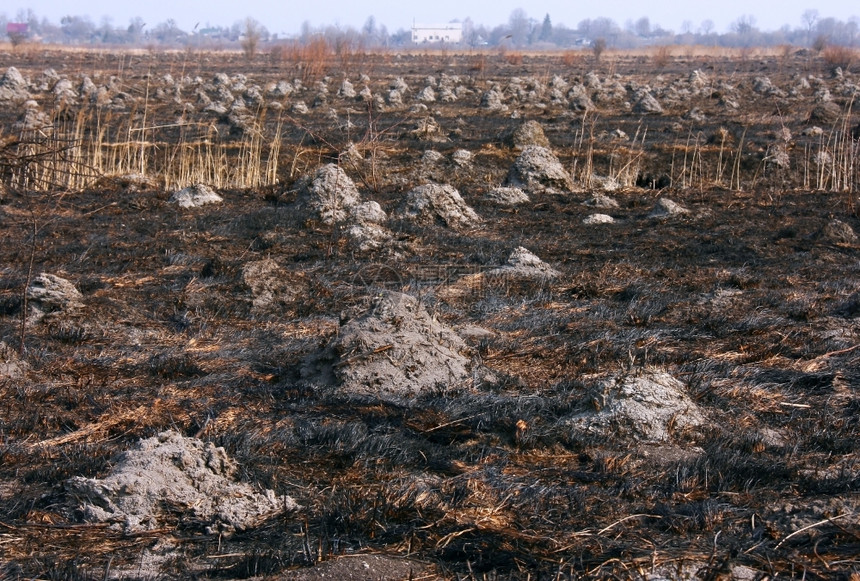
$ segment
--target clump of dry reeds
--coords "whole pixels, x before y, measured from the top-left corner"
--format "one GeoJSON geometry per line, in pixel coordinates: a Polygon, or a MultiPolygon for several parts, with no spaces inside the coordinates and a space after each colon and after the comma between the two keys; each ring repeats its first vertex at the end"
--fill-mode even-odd
{"type": "Polygon", "coordinates": [[[666,67],[672,58],[671,47],[664,45],[662,45],[655,48],[652,57],[652,61],[657,68],[662,69],[666,67]]]}
{"type": "Polygon", "coordinates": [[[829,66],[833,68],[839,67],[846,70],[858,61],[858,51],[851,47],[836,45],[828,46],[822,51],[821,55],[825,63],[829,66]]]}
{"type": "Polygon", "coordinates": [[[856,192],[856,183],[860,174],[860,142],[855,136],[851,126],[851,118],[852,102],[845,113],[834,125],[829,132],[821,134],[817,145],[805,147],[803,184],[805,188],[813,188],[820,191],[842,192],[850,194],[856,192]]]}
{"type": "Polygon", "coordinates": [[[238,141],[222,135],[216,126],[200,123],[147,124],[148,112],[146,105],[140,110],[133,108],[128,114],[83,107],[72,117],[59,111],[54,116],[57,121],[50,127],[22,131],[19,137],[5,145],[3,166],[11,188],[38,191],[57,189],[77,191],[90,187],[103,177],[134,175],[148,180],[170,190],[198,183],[206,183],[219,188],[249,188],[275,184],[278,179],[278,168],[283,120],[279,115],[272,125],[267,124],[267,109],[260,107],[238,141]]]}

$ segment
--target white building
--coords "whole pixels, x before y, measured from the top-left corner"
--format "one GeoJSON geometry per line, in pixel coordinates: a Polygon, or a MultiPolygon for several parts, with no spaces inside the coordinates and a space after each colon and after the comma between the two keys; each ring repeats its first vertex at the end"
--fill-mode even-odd
{"type": "Polygon", "coordinates": [[[413,24],[412,31],[412,42],[416,44],[431,43],[441,43],[458,44],[462,42],[462,23],[449,23],[440,25],[419,25],[413,24]]]}

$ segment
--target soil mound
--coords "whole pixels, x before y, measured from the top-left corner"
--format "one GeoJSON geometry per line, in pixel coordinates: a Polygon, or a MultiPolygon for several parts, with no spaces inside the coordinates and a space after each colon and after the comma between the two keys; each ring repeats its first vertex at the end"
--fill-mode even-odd
{"type": "Polygon", "coordinates": [[[533,145],[525,147],[520,155],[515,161],[508,174],[506,181],[506,185],[520,188],[528,193],[553,193],[573,190],[573,180],[556,156],[547,148],[533,145]]]}
{"type": "Polygon", "coordinates": [[[505,111],[509,108],[504,103],[504,96],[500,88],[495,86],[482,95],[480,106],[493,111],[505,111]]]}
{"type": "Polygon", "coordinates": [[[520,188],[514,187],[498,187],[491,190],[485,194],[485,199],[493,203],[504,206],[513,206],[530,202],[529,197],[520,188]]]}
{"type": "Polygon", "coordinates": [[[487,276],[494,277],[504,276],[519,279],[535,279],[544,280],[558,277],[561,273],[550,266],[526,248],[520,246],[515,249],[509,257],[506,264],[496,269],[493,269],[487,272],[487,276]]]}
{"type": "Polygon", "coordinates": [[[615,223],[615,219],[610,215],[599,213],[595,213],[597,214],[592,214],[583,219],[583,225],[593,225],[610,224],[615,223]]]}
{"type": "Polygon", "coordinates": [[[173,194],[169,201],[177,204],[182,208],[195,208],[210,204],[215,204],[223,202],[223,198],[219,195],[211,188],[204,184],[198,184],[183,189],[173,194]]]}
{"type": "Polygon", "coordinates": [[[426,184],[412,189],[396,212],[396,216],[424,226],[435,224],[440,224],[455,229],[464,229],[474,227],[481,223],[481,219],[477,214],[463,199],[458,191],[450,185],[432,184],[426,184]]]}
{"type": "Polygon", "coordinates": [[[31,98],[27,88],[27,82],[15,67],[9,67],[2,77],[0,77],[0,102],[23,102],[31,98]]]}
{"type": "Polygon", "coordinates": [[[289,510],[296,510],[299,506],[288,496],[277,497],[271,489],[258,493],[250,485],[235,481],[237,466],[228,456],[223,448],[167,430],[157,436],[141,440],[135,448],[119,455],[115,460],[115,467],[105,479],[74,477],[65,482],[67,491],[82,502],[80,506],[86,519],[91,521],[116,523],[127,532],[137,532],[159,528],[167,524],[168,511],[205,524],[209,534],[247,529],[267,517],[289,510]]]}
{"type": "Polygon", "coordinates": [[[382,291],[366,312],[342,325],[336,339],[321,353],[312,356],[306,361],[303,374],[307,380],[340,386],[341,390],[352,394],[376,397],[387,400],[399,400],[411,398],[430,390],[455,386],[467,382],[471,376],[471,364],[466,344],[452,329],[436,321],[416,299],[408,295],[392,291],[382,291]]]}
{"type": "Polygon", "coordinates": [[[321,167],[311,176],[307,176],[299,182],[299,204],[309,210],[325,224],[330,225],[346,220],[350,213],[351,208],[361,203],[361,197],[355,184],[343,170],[335,164],[328,164],[321,167]]]}
{"type": "Polygon", "coordinates": [[[657,202],[649,215],[650,217],[657,218],[675,217],[689,215],[690,211],[679,204],[667,198],[660,198],[657,202]]]}
{"type": "Polygon", "coordinates": [[[814,123],[818,123],[828,125],[832,125],[838,121],[842,114],[842,110],[836,102],[828,101],[815,106],[812,110],[809,116],[809,122],[814,123]]]}
{"type": "Polygon", "coordinates": [[[543,147],[549,149],[551,145],[540,123],[534,120],[529,120],[522,124],[513,132],[509,138],[510,144],[517,149],[522,149],[530,145],[543,147]]]}
{"type": "Polygon", "coordinates": [[[351,208],[351,219],[353,223],[347,229],[347,235],[353,248],[361,252],[368,252],[378,250],[386,246],[391,240],[392,234],[384,225],[388,218],[386,214],[377,201],[369,201],[357,205],[351,208]]]}
{"type": "Polygon", "coordinates": [[[858,238],[852,227],[848,224],[839,220],[834,219],[829,222],[822,228],[818,234],[818,238],[834,244],[853,244],[857,242],[858,238]]]}
{"type": "Polygon", "coordinates": [[[27,290],[27,297],[32,307],[43,312],[49,312],[74,309],[83,306],[83,296],[70,281],[56,275],[47,273],[41,273],[34,278],[27,290]]]}
{"type": "Polygon", "coordinates": [[[659,114],[663,112],[663,108],[654,96],[649,92],[644,92],[638,96],[638,100],[633,107],[633,112],[641,114],[659,114]]]}
{"type": "Polygon", "coordinates": [[[618,202],[614,199],[603,194],[596,194],[584,203],[587,206],[600,209],[614,209],[619,207],[618,202]]]}
{"type": "Polygon", "coordinates": [[[672,431],[694,428],[703,424],[705,419],[699,408],[687,394],[683,384],[667,373],[654,371],[642,370],[637,373],[613,377],[601,382],[592,396],[594,411],[573,416],[564,422],[576,432],[611,437],[625,436],[648,442],[663,442],[671,440],[672,431]]]}

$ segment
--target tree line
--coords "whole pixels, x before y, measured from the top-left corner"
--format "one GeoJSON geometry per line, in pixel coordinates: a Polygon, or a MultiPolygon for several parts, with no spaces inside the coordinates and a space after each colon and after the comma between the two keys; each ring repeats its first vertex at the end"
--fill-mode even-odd
{"type": "MultiPolygon", "coordinates": [[[[486,46],[545,49],[589,46],[599,39],[606,46],[617,48],[635,48],[648,45],[697,44],[731,47],[792,45],[819,48],[825,45],[860,46],[860,19],[853,17],[847,21],[821,16],[816,9],[805,10],[797,26],[786,25],[777,30],[766,31],[759,28],[754,17],[744,14],[733,21],[727,32],[717,32],[713,21],[707,19],[697,23],[685,21],[679,31],[665,29],[645,16],[620,24],[609,18],[583,19],[574,28],[554,23],[550,14],[535,19],[520,8],[513,10],[506,22],[492,27],[474,22],[470,17],[460,21],[463,33],[461,45],[473,47],[486,46]]],[[[306,43],[322,38],[333,45],[342,46],[346,43],[356,48],[407,47],[412,45],[411,30],[400,29],[391,32],[371,15],[360,28],[327,25],[316,27],[305,21],[297,34],[286,36],[273,33],[251,17],[228,26],[205,24],[184,31],[172,18],[150,26],[141,17],[132,18],[127,25],[115,25],[109,17],[96,24],[87,16],[64,16],[57,24],[28,10],[10,18],[0,12],[0,27],[14,44],[29,42],[78,45],[195,46],[214,48],[236,46],[252,51],[266,44],[287,41],[306,43]]]]}

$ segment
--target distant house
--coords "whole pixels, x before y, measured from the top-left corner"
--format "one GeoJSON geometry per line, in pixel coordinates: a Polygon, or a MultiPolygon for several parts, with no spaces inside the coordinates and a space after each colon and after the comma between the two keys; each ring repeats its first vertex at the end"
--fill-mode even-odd
{"type": "Polygon", "coordinates": [[[13,22],[8,22],[6,26],[6,34],[9,36],[17,36],[22,37],[27,35],[29,31],[29,23],[13,22]]]}
{"type": "Polygon", "coordinates": [[[463,33],[461,23],[449,23],[440,25],[413,25],[412,30],[412,42],[416,44],[431,43],[441,43],[458,44],[462,42],[463,33]]]}

